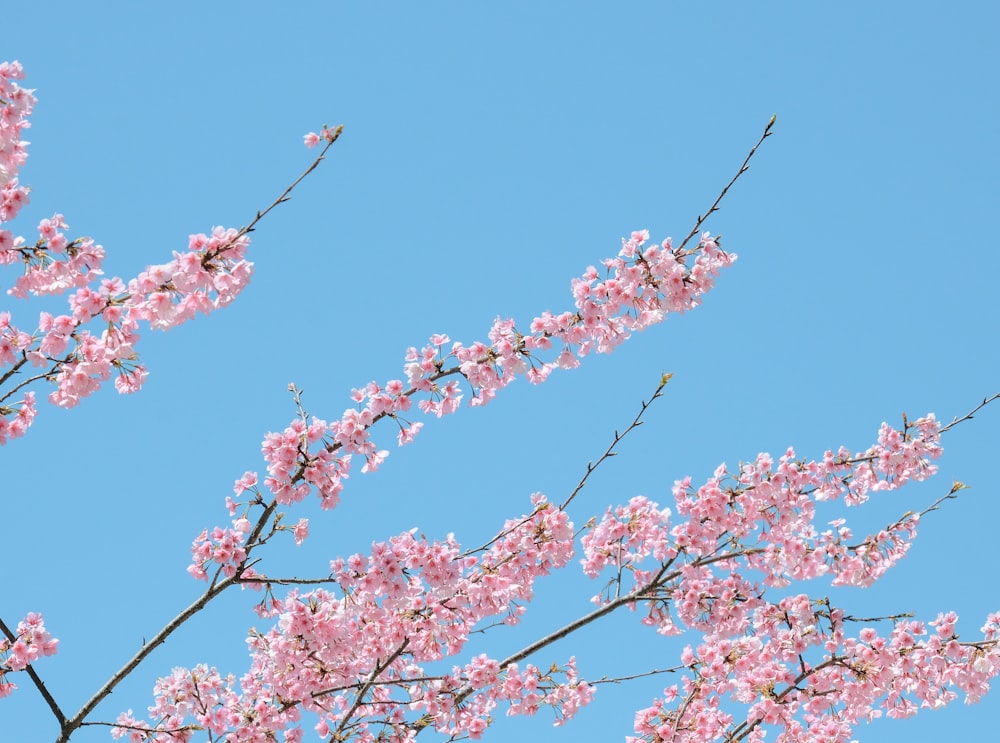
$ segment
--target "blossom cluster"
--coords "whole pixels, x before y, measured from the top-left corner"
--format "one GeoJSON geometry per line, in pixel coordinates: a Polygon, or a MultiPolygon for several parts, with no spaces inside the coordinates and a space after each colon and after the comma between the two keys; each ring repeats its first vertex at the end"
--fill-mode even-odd
{"type": "MultiPolygon", "coordinates": [[[[920,514],[909,514],[880,531],[857,540],[841,518],[822,531],[816,524],[818,503],[842,498],[849,506],[862,505],[872,494],[932,476],[941,451],[939,425],[932,414],[896,429],[883,423],[874,446],[854,454],[843,448],[815,460],[799,459],[790,448],[777,461],[763,453],[731,472],[722,464],[699,489],[686,477],[674,485],[675,512],[639,495],[588,523],[581,538],[583,572],[592,578],[611,571],[610,590],[594,599],[603,609],[642,608],[642,621],[666,636],[696,631],[701,641],[684,649],[679,660],[689,675],[636,715],[634,743],[703,743],[710,740],[762,740],[769,730],[780,729],[777,740],[848,740],[856,724],[879,717],[912,715],[919,707],[939,707],[964,694],[968,701],[979,700],[1000,668],[1000,614],[990,616],[981,641],[960,642],[954,613],[927,624],[898,618],[888,635],[868,626],[850,634],[851,618],[828,601],[801,594],[770,600],[769,590],[824,575],[835,585],[868,586],[899,560],[915,536],[920,514]]],[[[314,730],[327,739],[412,741],[421,728],[432,726],[451,737],[481,737],[501,704],[512,714],[533,714],[548,705],[559,725],[592,699],[595,686],[579,678],[574,660],[547,670],[524,661],[528,651],[502,661],[482,653],[442,674],[429,673],[427,664],[458,654],[486,619],[518,623],[531,599],[534,579],[570,562],[574,530],[566,513],[536,494],[532,514],[508,522],[480,556],[461,551],[453,537],[433,543],[411,531],[374,546],[371,553],[332,561],[330,576],[338,591],[319,589],[261,603],[261,613],[276,618],[270,631],[250,634],[251,668],[239,681],[221,681],[209,704],[200,696],[197,714],[184,704],[204,670],[175,670],[168,694],[159,687],[151,715],[156,724],[138,723],[130,713],[118,719],[133,740],[181,741],[176,732],[194,723],[239,740],[264,739],[283,730],[289,741],[300,739],[303,711],[319,718],[314,730]]],[[[253,473],[246,473],[236,488],[260,496],[253,473]]],[[[250,574],[246,582],[268,584],[266,576],[250,574]]]]}
{"type": "MultiPolygon", "coordinates": [[[[324,738],[349,729],[358,741],[376,741],[380,732],[395,740],[410,740],[421,727],[432,726],[453,736],[480,737],[497,705],[506,703],[510,714],[532,714],[545,704],[552,707],[561,721],[570,717],[593,696],[593,688],[578,678],[573,659],[562,669],[543,671],[481,656],[442,675],[427,675],[424,665],[461,652],[471,633],[493,618],[509,625],[518,622],[532,596],[535,580],[571,562],[574,530],[566,513],[535,494],[531,513],[507,522],[496,538],[477,553],[463,552],[453,536],[433,543],[413,530],[372,545],[372,552],[332,560],[329,579],[335,590],[318,589],[273,600],[262,612],[276,618],[270,631],[250,634],[251,666],[238,684],[206,669],[178,670],[157,685],[155,703],[149,712],[156,724],[146,727],[129,712],[120,717],[117,734],[136,740],[184,740],[180,731],[193,723],[236,740],[263,740],[283,730],[287,740],[299,740],[288,727],[297,726],[300,708],[320,717],[316,729],[324,738]],[[403,718],[407,709],[416,713],[421,723],[403,718]]],[[[266,576],[253,576],[253,583],[268,583],[266,576]]]]}
{"type": "MultiPolygon", "coordinates": [[[[23,67],[17,61],[0,63],[0,184],[2,191],[0,198],[0,223],[11,221],[27,200],[28,190],[18,185],[16,178],[17,173],[26,160],[28,142],[21,140],[22,131],[30,127],[29,118],[36,100],[31,90],[20,87],[16,81],[24,79],[23,67]]],[[[0,246],[4,239],[4,231],[0,230],[0,246]]]]}
{"type": "Polygon", "coordinates": [[[211,234],[190,235],[188,249],[165,264],[150,266],[127,283],[119,278],[101,279],[97,286],[90,285],[100,276],[104,250],[88,239],[66,241],[64,217],[58,214],[40,224],[40,234],[48,234],[28,249],[19,237],[10,248],[0,251],[0,264],[22,262],[27,269],[8,293],[18,296],[58,293],[75,288],[68,300],[69,314],[55,315],[41,311],[36,331],[30,333],[13,326],[8,312],[0,316],[0,365],[20,368],[24,363],[46,370],[38,376],[56,384],[48,400],[62,407],[73,407],[115,374],[115,388],[123,394],[139,390],[148,375],[135,349],[141,322],[155,329],[168,329],[193,318],[198,311],[206,313],[231,302],[249,281],[253,266],[243,258],[250,240],[234,229],[215,228],[211,234]],[[99,325],[99,332],[84,327],[91,321],[99,325]]]}
{"type": "Polygon", "coordinates": [[[61,407],[73,407],[113,377],[119,393],[132,393],[142,386],[148,374],[134,349],[142,322],[155,329],[166,329],[230,303],[249,282],[253,266],[244,258],[249,242],[245,232],[217,227],[209,234],[191,234],[186,252],[174,252],[171,261],[148,267],[134,279],[103,278],[105,251],[90,238],[69,239],[65,218],[59,213],[38,222],[38,238],[31,243],[3,228],[29,200],[29,188],[20,185],[16,174],[27,158],[26,142],[21,140],[36,98],[14,81],[24,78],[18,62],[4,62],[0,64],[0,265],[19,266],[23,269],[6,293],[16,298],[70,293],[66,314],[39,313],[36,329],[30,330],[15,325],[9,312],[0,313],[0,374],[13,388],[0,391],[0,445],[25,433],[36,413],[34,392],[26,391],[19,401],[7,401],[30,383],[45,380],[56,385],[48,400],[61,407]],[[15,374],[27,374],[32,368],[36,371],[20,382],[15,374]]]}
{"type": "Polygon", "coordinates": [[[7,679],[7,673],[22,671],[41,657],[53,655],[57,652],[58,640],[52,637],[45,627],[42,615],[37,613],[28,613],[26,617],[18,623],[14,638],[0,636],[0,698],[7,696],[17,688],[15,684],[7,679]]]}
{"type": "Polygon", "coordinates": [[[956,700],[960,691],[969,703],[979,701],[1000,669],[1000,649],[995,635],[1000,615],[992,614],[983,628],[984,640],[962,643],[954,630],[958,617],[952,611],[929,623],[899,619],[886,635],[868,625],[852,636],[844,629],[849,618],[826,602],[795,594],[776,603],[763,603],[752,612],[750,634],[707,633],[697,647],[687,646],[681,658],[691,675],[664,690],[663,697],[637,712],[634,723],[635,736],[627,738],[628,743],[703,743],[710,740],[744,740],[754,743],[772,739],[779,743],[807,740],[849,741],[856,726],[885,715],[891,718],[910,717],[921,708],[936,709],[956,700]],[[744,716],[735,715],[733,703],[745,705],[744,716]],[[810,659],[810,650],[820,651],[816,660],[810,659]],[[767,731],[776,729],[779,735],[772,738],[767,731]]]}
{"type": "Polygon", "coordinates": [[[820,461],[801,460],[790,448],[776,463],[765,453],[731,473],[723,464],[704,485],[694,490],[689,477],[674,484],[678,522],[670,524],[671,512],[640,496],[604,514],[583,537],[583,571],[592,578],[609,569],[614,575],[605,595],[593,599],[604,607],[622,601],[645,608],[643,621],[665,635],[677,635],[689,629],[701,634],[701,643],[684,651],[680,663],[692,673],[681,686],[668,687],[662,698],[636,715],[634,743],[702,743],[709,740],[763,740],[768,728],[780,727],[779,743],[803,740],[848,740],[855,725],[881,715],[910,716],[920,707],[942,707],[962,692],[968,701],[978,701],[1000,669],[996,614],[988,620],[982,640],[962,644],[954,632],[957,617],[952,613],[930,623],[937,630],[929,635],[923,622],[898,621],[887,638],[867,626],[854,638],[845,631],[846,616],[826,599],[814,600],[804,594],[768,601],[767,590],[826,575],[833,585],[869,586],[907,553],[921,515],[910,513],[876,533],[857,540],[841,518],[821,532],[815,523],[817,503],[842,497],[849,506],[864,503],[873,492],[895,489],[910,481],[925,479],[937,470],[931,461],[940,455],[939,426],[931,414],[897,430],[883,423],[876,444],[861,453],[828,451],[820,461]],[[746,704],[745,718],[737,719],[731,703],[746,704]],[[631,586],[621,585],[625,575],[631,575],[631,586]],[[655,563],[650,569],[641,563],[652,557],[655,563]]]}
{"type": "MultiPolygon", "coordinates": [[[[637,231],[624,240],[617,256],[603,260],[604,278],[593,265],[571,283],[575,309],[555,315],[546,311],[531,321],[529,334],[520,333],[511,319],[496,319],[488,335],[489,342],[453,343],[446,334],[434,334],[422,349],[411,347],[406,352],[404,370],[406,382],[395,378],[381,385],[374,381],[352,392],[353,406],[334,422],[300,416],[280,433],[268,433],[261,447],[268,471],[263,483],[277,503],[285,505],[300,501],[315,488],[324,509],[336,506],[355,455],[363,459],[362,473],[375,472],[389,454],[372,440],[372,426],[386,417],[396,422],[398,445],[411,443],[424,424],[408,419],[414,398],[421,413],[440,417],[457,411],[464,396],[463,378],[471,391],[470,405],[483,405],[522,374],[532,383],[542,383],[557,368],[575,368],[588,353],[609,353],[633,333],[665,319],[669,313],[681,313],[698,305],[721,270],[734,262],[737,256],[724,252],[709,232],[703,234],[694,250],[673,249],[671,239],[649,245],[649,232],[637,231]]],[[[216,548],[207,529],[194,541],[191,574],[206,579],[216,548]]],[[[261,501],[255,492],[254,504],[261,501]]]]}
{"type": "MultiPolygon", "coordinates": [[[[744,567],[762,575],[764,585],[777,586],[830,574],[834,585],[868,586],[906,554],[921,516],[913,512],[853,545],[853,533],[842,518],[820,532],[815,523],[817,503],[843,497],[849,506],[863,503],[873,491],[897,489],[910,480],[922,480],[937,472],[932,460],[941,455],[939,426],[932,414],[898,430],[883,422],[875,446],[853,455],[844,447],[836,454],[828,450],[821,460],[799,460],[791,447],[776,462],[764,452],[731,473],[724,463],[696,490],[688,477],[676,482],[673,489],[679,523],[671,526],[670,511],[639,495],[624,506],[608,510],[582,538],[584,573],[593,578],[609,567],[619,576],[613,581],[616,595],[622,595],[621,576],[630,575],[633,583],[625,592],[643,589],[659,571],[674,568],[659,580],[658,591],[668,598],[651,604],[647,620],[665,634],[675,634],[674,618],[667,608],[672,603],[690,628],[703,630],[735,621],[740,627],[754,604],[747,598],[759,590],[734,573],[729,560],[717,574],[710,566],[724,556],[741,559],[744,567]],[[651,555],[660,566],[653,571],[641,568],[639,564],[651,555]],[[665,584],[676,580],[676,587],[664,594],[665,584]]],[[[611,597],[594,596],[595,603],[607,603],[611,597]]]]}

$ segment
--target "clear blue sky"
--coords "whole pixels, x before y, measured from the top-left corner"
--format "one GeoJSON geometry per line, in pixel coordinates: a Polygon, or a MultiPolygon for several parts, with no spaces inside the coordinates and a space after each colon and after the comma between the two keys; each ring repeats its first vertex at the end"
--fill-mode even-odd
{"type": "MultiPolygon", "coordinates": [[[[254,232],[255,279],[234,307],[166,334],[146,333],[140,348],[151,373],[146,390],[131,398],[103,392],[69,413],[45,405],[30,436],[3,449],[5,523],[0,571],[0,616],[10,621],[38,609],[61,642],[60,654],[37,665],[50,690],[70,712],[202,588],[185,574],[192,537],[226,518],[222,500],[245,469],[262,469],[259,441],[294,415],[286,384],[297,382],[310,412],[331,420],[348,405],[350,388],[399,376],[404,350],[438,331],[467,342],[484,338],[495,315],[529,318],[570,307],[569,279],[618,249],[620,236],[648,227],[656,238],[684,236],[735,170],[773,112],[776,131],[708,227],[741,257],[700,309],[636,337],[620,350],[534,388],[520,381],[488,407],[429,422],[415,445],[393,453],[378,475],[351,478],[340,509],[322,516],[311,503],[293,514],[311,517],[313,536],[304,548],[272,563],[305,574],[408,528],[479,544],[508,517],[524,513],[534,490],[562,499],[668,370],[675,374],[665,397],[579,499],[576,523],[641,493],[668,505],[673,480],[792,445],[809,457],[831,447],[867,448],[882,421],[933,412],[949,420],[999,388],[996,216],[998,193],[997,10],[993,3],[740,3],[595,3],[417,4],[180,2],[18,3],[4,10],[2,59],[20,59],[38,96],[24,181],[33,185],[32,203],[15,225],[28,236],[39,218],[62,211],[74,235],[90,235],[107,248],[106,272],[127,277],[185,247],[189,233],[242,224],[272,200],[311,159],[300,138],[326,122],[346,127],[327,162],[254,232]]],[[[947,435],[939,478],[873,503],[872,525],[927,505],[959,478],[974,488],[925,521],[912,554],[877,587],[864,592],[809,585],[862,615],[959,610],[962,635],[973,638],[988,612],[1000,608],[994,541],[999,510],[994,472],[1000,408],[947,435]]],[[[253,595],[224,597],[176,635],[100,708],[97,720],[149,705],[153,680],[174,666],[205,662],[241,674],[253,595]]],[[[553,731],[548,718],[502,722],[486,739],[619,741],[669,678],[602,689],[573,725],[553,731]]],[[[627,617],[552,647],[540,665],[576,654],[587,678],[673,664],[680,649],[627,617]]],[[[1000,712],[1000,693],[973,708],[962,705],[857,730],[862,743],[991,738],[1000,712]]],[[[587,609],[597,586],[574,579],[544,583],[521,631],[489,635],[468,651],[505,655],[587,609]]],[[[52,741],[55,724],[23,677],[18,695],[0,702],[0,726],[9,741],[52,741]]],[[[81,743],[110,739],[92,728],[73,737],[81,743]]]]}

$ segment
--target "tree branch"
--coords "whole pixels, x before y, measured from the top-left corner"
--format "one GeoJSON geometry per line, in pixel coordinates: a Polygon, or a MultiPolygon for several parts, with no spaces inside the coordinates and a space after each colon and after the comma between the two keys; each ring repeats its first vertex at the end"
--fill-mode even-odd
{"type": "Polygon", "coordinates": [[[698,232],[708,217],[718,210],[719,205],[729,190],[736,182],[749,168],[749,164],[756,151],[766,138],[772,135],[771,130],[776,121],[776,115],[772,115],[759,140],[752,148],[738,171],[720,193],[710,208],[704,214],[699,216],[692,230],[675,251],[678,255],[683,252],[685,246],[698,232]]]}
{"type": "MultiPolygon", "coordinates": [[[[239,571],[234,576],[212,583],[204,593],[166,625],[127,662],[68,720],[59,713],[55,713],[61,728],[57,743],[66,743],[74,731],[81,726],[86,718],[113,690],[127,676],[157,647],[165,642],[172,633],[229,587],[239,582],[239,571]]],[[[343,128],[338,126],[316,159],[265,209],[257,212],[253,219],[239,231],[237,238],[251,232],[260,220],[278,205],[288,200],[293,189],[325,159],[325,154],[341,134],[343,128]]],[[[269,508],[265,508],[263,520],[270,516],[276,503],[269,508]]],[[[36,683],[44,697],[48,695],[40,681],[36,683]]],[[[258,536],[264,524],[259,522],[253,536],[258,536]]],[[[53,700],[50,704],[55,712],[59,709],[53,700]]]]}
{"type": "Polygon", "coordinates": [[[165,642],[171,634],[226,589],[238,581],[234,575],[214,585],[167,624],[101,687],[72,717],[61,724],[61,731],[56,743],[66,743],[74,731],[82,725],[85,719],[112,691],[126,677],[157,647],[165,642]]]}

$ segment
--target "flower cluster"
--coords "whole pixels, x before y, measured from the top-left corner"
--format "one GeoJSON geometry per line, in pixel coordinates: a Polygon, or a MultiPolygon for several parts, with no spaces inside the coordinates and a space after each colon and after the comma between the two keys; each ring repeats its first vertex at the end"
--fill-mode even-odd
{"type": "MultiPolygon", "coordinates": [[[[543,705],[552,706],[559,721],[571,716],[592,697],[593,689],[577,677],[574,661],[558,672],[480,657],[441,676],[426,675],[424,665],[461,652],[471,633],[492,618],[516,624],[531,599],[535,579],[568,564],[573,554],[573,526],[566,513],[535,494],[531,513],[507,522],[498,536],[477,555],[463,552],[453,537],[431,542],[413,530],[372,546],[372,552],[331,561],[329,581],[337,591],[318,589],[273,600],[262,613],[276,617],[273,629],[249,636],[252,657],[250,669],[236,684],[204,669],[178,670],[158,684],[151,713],[158,740],[182,740],[169,732],[196,723],[219,735],[230,733],[236,740],[264,739],[297,721],[297,707],[319,715],[318,732],[328,738],[334,730],[353,730],[359,741],[376,740],[378,730],[391,729],[396,740],[408,739],[419,728],[431,725],[452,735],[480,736],[497,704],[506,703],[512,714],[531,714],[543,705]],[[417,710],[423,723],[404,720],[404,711],[417,710]]],[[[138,725],[129,713],[119,719],[121,735],[138,725]]],[[[267,585],[267,576],[243,576],[242,582],[267,585]]]]}
{"type": "Polygon", "coordinates": [[[663,562],[676,556],[677,550],[670,546],[669,531],[669,509],[659,509],[655,503],[642,496],[631,498],[627,506],[609,507],[603,518],[599,521],[583,536],[581,540],[585,557],[582,562],[584,573],[589,577],[594,578],[607,566],[619,572],[624,569],[631,570],[634,565],[651,555],[658,561],[663,562]]]}
{"type": "Polygon", "coordinates": [[[45,627],[42,614],[30,613],[17,626],[17,630],[14,638],[0,637],[0,698],[7,696],[18,687],[6,678],[8,673],[22,671],[43,656],[55,655],[59,640],[52,638],[45,627]]]}
{"type": "MultiPolygon", "coordinates": [[[[21,401],[12,405],[0,405],[0,445],[6,444],[8,440],[23,436],[31,424],[36,414],[35,393],[30,391],[25,393],[21,401]]],[[[4,345],[2,337],[0,335],[0,353],[2,353],[4,345]]],[[[4,321],[4,313],[0,313],[0,328],[4,321]]]]}
{"type": "Polygon", "coordinates": [[[235,230],[215,228],[212,235],[199,234],[190,236],[188,252],[174,254],[174,259],[166,264],[151,266],[127,283],[118,278],[102,279],[96,288],[90,285],[99,274],[104,251],[89,240],[66,242],[61,231],[67,227],[60,214],[47,221],[66,260],[49,260],[55,250],[48,241],[41,240],[29,250],[16,241],[12,248],[0,252],[0,263],[21,259],[29,267],[10,292],[15,295],[55,293],[77,286],[69,298],[69,314],[54,316],[47,312],[40,313],[37,331],[30,334],[11,325],[9,313],[4,313],[0,350],[0,363],[13,366],[25,361],[46,371],[39,375],[54,382],[57,388],[48,396],[51,402],[62,407],[73,407],[115,374],[115,388],[123,394],[139,390],[148,374],[135,349],[142,321],[155,329],[169,329],[193,317],[199,311],[207,313],[232,301],[249,281],[252,265],[243,259],[249,240],[235,230]],[[92,321],[102,326],[98,333],[84,327],[92,321]]]}
{"type": "Polygon", "coordinates": [[[142,386],[148,374],[135,349],[141,322],[155,329],[166,329],[230,303],[249,282],[253,265],[244,259],[249,242],[245,232],[217,227],[210,233],[190,236],[187,252],[175,252],[168,263],[151,266],[130,281],[102,278],[105,250],[89,238],[70,239],[66,233],[68,227],[62,213],[39,221],[38,239],[31,243],[3,228],[28,201],[28,189],[18,184],[16,173],[26,160],[26,143],[19,139],[35,102],[33,95],[13,82],[24,77],[19,63],[0,63],[0,265],[20,266],[22,270],[7,293],[17,299],[70,292],[67,314],[40,313],[36,330],[28,331],[13,324],[10,313],[0,313],[0,372],[7,380],[28,365],[41,371],[7,391],[0,390],[0,444],[25,433],[35,414],[35,393],[28,392],[17,402],[5,402],[29,383],[44,379],[56,385],[48,400],[61,407],[73,407],[113,377],[119,393],[132,393],[142,386]]]}
{"type": "Polygon", "coordinates": [[[671,526],[667,512],[645,498],[633,498],[627,506],[609,510],[583,537],[585,573],[593,578],[608,568],[615,573],[606,596],[594,598],[603,605],[645,606],[643,621],[667,636],[695,629],[703,638],[697,646],[685,649],[680,661],[692,674],[636,716],[633,743],[702,743],[709,740],[763,741],[767,728],[779,727],[779,743],[801,740],[848,740],[855,725],[881,715],[909,716],[921,707],[941,707],[957,697],[956,688],[970,701],[979,700],[1000,668],[996,614],[983,629],[982,641],[959,643],[954,613],[937,618],[932,635],[921,622],[899,620],[886,638],[869,626],[853,638],[844,630],[848,618],[825,599],[815,600],[804,594],[768,601],[767,588],[828,575],[834,585],[869,586],[905,554],[915,536],[920,514],[909,513],[880,531],[856,541],[842,518],[821,532],[815,523],[817,503],[843,497],[848,506],[864,503],[873,492],[899,488],[908,481],[924,479],[937,471],[931,461],[941,454],[939,425],[931,415],[897,429],[882,424],[876,445],[853,456],[844,448],[817,461],[799,460],[791,448],[776,462],[765,453],[731,473],[724,464],[697,490],[686,477],[673,487],[679,521],[671,526]],[[745,717],[736,718],[733,702],[746,705],[745,717]],[[657,562],[650,570],[639,564],[651,557],[657,562]],[[632,585],[622,587],[623,576],[632,575],[632,585]]]}
{"type": "MultiPolygon", "coordinates": [[[[324,509],[336,506],[355,455],[364,459],[362,473],[375,471],[390,453],[372,441],[372,427],[387,417],[398,425],[398,445],[411,443],[424,424],[408,420],[414,398],[421,413],[440,417],[457,411],[464,396],[462,378],[471,390],[470,405],[484,405],[521,374],[534,384],[544,382],[555,368],[575,368],[590,352],[608,353],[632,334],[666,318],[667,314],[695,308],[723,268],[731,265],[737,256],[723,252],[709,233],[704,233],[693,251],[674,250],[670,239],[650,245],[647,231],[636,231],[625,241],[616,257],[604,260],[605,278],[592,266],[571,283],[575,309],[556,315],[546,312],[532,320],[528,336],[518,331],[512,319],[497,319],[488,334],[489,342],[455,343],[445,334],[433,334],[427,346],[407,349],[404,368],[406,383],[396,378],[381,385],[373,381],[351,393],[355,406],[347,409],[338,420],[331,423],[302,415],[280,433],[268,433],[261,447],[268,471],[263,483],[278,504],[290,504],[301,500],[315,488],[324,509]]],[[[199,552],[190,571],[200,577],[207,575],[208,565],[196,562],[208,552],[199,552]]]]}
{"type": "Polygon", "coordinates": [[[769,738],[768,729],[778,728],[777,743],[807,740],[849,741],[856,725],[884,715],[893,718],[912,716],[921,708],[936,709],[956,700],[960,691],[968,702],[979,701],[1000,669],[1000,651],[995,632],[1000,615],[991,615],[983,629],[984,640],[962,643],[954,632],[957,616],[952,612],[929,623],[899,619],[887,635],[868,625],[853,637],[844,630],[848,617],[825,601],[815,601],[802,594],[758,606],[751,617],[752,633],[735,635],[708,632],[697,647],[687,646],[681,658],[691,674],[682,684],[669,687],[653,705],[637,712],[629,743],[703,743],[709,740],[743,740],[760,743],[769,738]],[[745,714],[737,717],[732,703],[745,705],[745,714]]]}
{"type": "MultiPolygon", "coordinates": [[[[869,626],[852,636],[847,630],[851,618],[828,601],[800,594],[769,601],[769,589],[825,575],[835,584],[870,585],[903,555],[914,537],[919,514],[909,514],[881,531],[856,541],[842,519],[822,531],[815,525],[817,503],[842,498],[850,505],[863,504],[872,494],[931,476],[941,451],[937,421],[929,415],[898,429],[882,424],[875,445],[855,455],[844,449],[815,460],[800,460],[790,448],[777,462],[765,453],[731,472],[724,464],[697,490],[688,477],[674,485],[676,515],[643,496],[611,508],[584,528],[582,564],[586,575],[614,574],[597,615],[622,607],[643,608],[642,621],[667,636],[694,630],[702,639],[682,652],[681,663],[690,675],[636,715],[634,743],[700,743],[717,739],[762,741],[767,730],[780,728],[778,740],[847,740],[855,725],[880,715],[901,716],[949,703],[961,693],[971,702],[981,697],[1000,668],[1000,614],[990,617],[979,642],[959,642],[954,614],[943,615],[929,625],[898,619],[888,636],[869,626]]],[[[211,731],[249,740],[283,732],[293,741],[301,732],[300,711],[320,718],[315,728],[323,738],[412,741],[421,728],[432,727],[451,737],[480,738],[502,704],[509,714],[533,714],[548,705],[559,725],[592,699],[595,687],[579,678],[574,661],[546,670],[524,661],[533,649],[499,660],[482,653],[438,676],[427,665],[458,653],[486,620],[518,623],[531,599],[534,580],[571,560],[573,528],[565,512],[536,495],[532,514],[508,522],[479,555],[461,551],[453,537],[433,543],[411,531],[374,546],[371,553],[332,561],[330,579],[338,591],[318,590],[261,603],[261,614],[276,617],[271,631],[250,634],[251,667],[236,686],[232,680],[197,713],[171,714],[182,707],[171,694],[160,693],[152,710],[156,740],[177,740],[170,731],[219,719],[211,731]]],[[[253,473],[246,473],[234,490],[260,496],[253,473]]],[[[180,671],[187,697],[198,671],[180,671]]],[[[297,427],[298,448],[310,439],[308,424],[297,427]]],[[[251,575],[244,582],[267,585],[267,576],[251,575]]],[[[313,420],[317,441],[327,424],[313,420]]]]}
{"type": "MultiPolygon", "coordinates": [[[[898,430],[883,423],[875,446],[853,456],[844,448],[836,455],[828,451],[821,460],[801,460],[791,448],[776,462],[764,452],[732,473],[722,464],[702,486],[693,489],[690,476],[675,483],[673,490],[679,522],[671,526],[668,511],[643,497],[633,498],[626,507],[610,510],[583,535],[583,571],[592,578],[609,568],[616,573],[610,584],[615,598],[627,593],[642,594],[648,601],[647,621],[664,634],[677,633],[674,611],[686,626],[702,631],[730,626],[734,632],[743,630],[761,589],[744,576],[747,571],[761,574],[764,586],[780,586],[829,574],[834,585],[868,586],[906,554],[921,516],[911,512],[890,526],[853,543],[853,533],[842,518],[821,531],[815,523],[817,502],[844,496],[847,504],[862,504],[871,492],[898,488],[910,480],[922,480],[937,471],[930,460],[940,455],[939,428],[932,414],[898,430]],[[651,555],[658,564],[652,571],[639,565],[651,555]],[[631,586],[621,585],[625,575],[631,576],[631,586]]],[[[613,600],[610,587],[606,596],[594,596],[595,603],[606,604],[613,600]]]]}
{"type": "MultiPolygon", "coordinates": [[[[17,185],[16,174],[27,158],[26,142],[21,140],[22,131],[30,126],[29,117],[36,101],[31,90],[20,87],[16,81],[24,78],[23,68],[17,61],[0,63],[0,187],[2,191],[0,198],[0,223],[11,221],[28,198],[28,189],[17,185]]],[[[4,231],[0,229],[0,247],[4,239],[4,231]]]]}

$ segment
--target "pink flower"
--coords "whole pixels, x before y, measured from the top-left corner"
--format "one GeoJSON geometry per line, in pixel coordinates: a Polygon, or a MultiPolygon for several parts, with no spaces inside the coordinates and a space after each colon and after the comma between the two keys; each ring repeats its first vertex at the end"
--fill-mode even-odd
{"type": "Polygon", "coordinates": [[[297,545],[301,545],[303,541],[307,538],[309,533],[308,524],[309,524],[308,519],[301,518],[293,529],[294,538],[297,545]]]}

